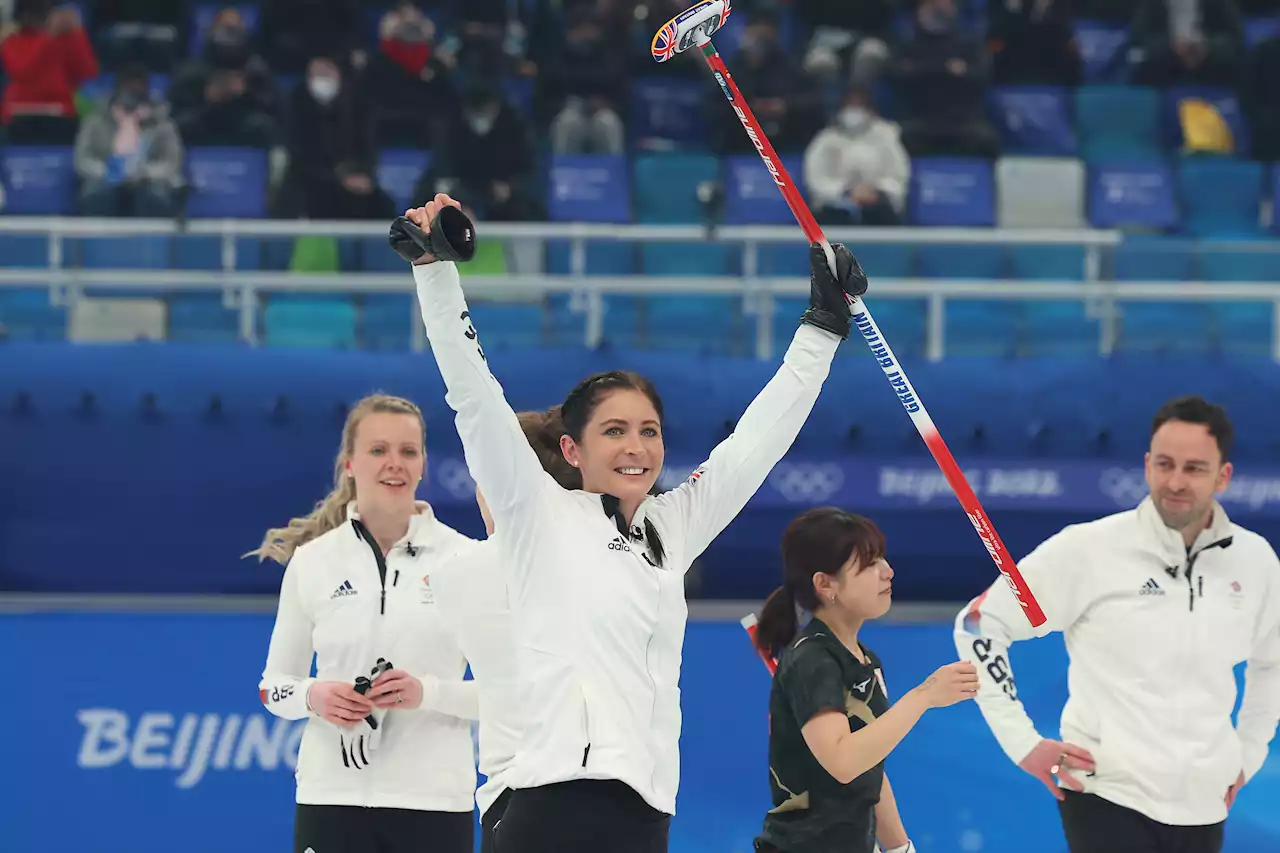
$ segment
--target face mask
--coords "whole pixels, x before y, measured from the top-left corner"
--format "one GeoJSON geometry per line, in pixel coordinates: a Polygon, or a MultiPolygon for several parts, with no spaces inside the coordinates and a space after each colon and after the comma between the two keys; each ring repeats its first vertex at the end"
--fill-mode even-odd
{"type": "Polygon", "coordinates": [[[337,96],[339,89],[339,84],[336,79],[329,77],[313,77],[308,79],[308,87],[311,94],[319,103],[328,104],[337,96]]]}
{"type": "Polygon", "coordinates": [[[481,136],[486,135],[491,131],[496,121],[497,115],[497,111],[482,110],[483,111],[468,111],[466,116],[468,124],[474,133],[481,136]]]}
{"type": "Polygon", "coordinates": [[[838,114],[838,122],[841,128],[850,133],[858,133],[865,129],[870,121],[870,114],[865,108],[854,106],[842,108],[838,114]]]}

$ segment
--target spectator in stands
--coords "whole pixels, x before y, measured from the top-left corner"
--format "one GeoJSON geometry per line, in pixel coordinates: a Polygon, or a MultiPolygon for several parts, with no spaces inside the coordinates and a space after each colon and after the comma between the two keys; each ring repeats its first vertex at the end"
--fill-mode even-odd
{"type": "Polygon", "coordinates": [[[869,91],[853,87],[846,96],[832,124],[818,133],[805,152],[803,172],[805,185],[817,217],[824,224],[894,225],[901,223],[910,173],[910,160],[900,139],[898,126],[877,116],[869,91]]]}
{"type": "Polygon", "coordinates": [[[8,141],[15,144],[72,144],[78,127],[74,94],[82,83],[97,76],[99,69],[94,51],[81,25],[78,13],[72,8],[53,9],[52,0],[17,0],[13,23],[7,27],[0,49],[0,60],[6,81],[0,107],[8,141]]]}
{"type": "Polygon", "coordinates": [[[180,57],[186,56],[191,22],[191,9],[188,3],[175,0],[96,0],[92,5],[92,24],[95,29],[95,41],[104,66],[112,71],[137,61],[153,72],[170,72],[180,57]]]}
{"type": "Polygon", "coordinates": [[[460,108],[451,77],[456,57],[436,44],[436,25],[410,0],[403,0],[400,4],[386,13],[380,21],[378,50],[373,54],[363,75],[363,87],[373,115],[376,137],[383,146],[432,147],[437,136],[436,120],[455,120],[460,108]]]}
{"type": "Polygon", "coordinates": [[[993,80],[998,84],[1038,84],[1075,87],[1080,82],[1081,59],[1072,24],[1071,10],[1066,0],[988,0],[988,47],[993,57],[993,80]]]}
{"type": "Polygon", "coordinates": [[[358,66],[363,38],[362,11],[365,5],[361,0],[262,0],[259,21],[259,34],[266,61],[275,72],[283,74],[300,74],[306,71],[312,58],[321,55],[336,58],[342,66],[358,66]]]}
{"type": "Polygon", "coordinates": [[[828,79],[843,76],[858,85],[871,85],[889,60],[890,53],[887,43],[894,16],[900,4],[899,0],[861,0],[849,3],[834,3],[829,0],[795,0],[794,5],[797,18],[811,35],[803,62],[804,69],[814,75],[828,79]]]}
{"type": "Polygon", "coordinates": [[[272,74],[263,59],[252,52],[247,29],[239,11],[234,7],[225,7],[214,17],[201,57],[182,67],[173,82],[169,97],[175,120],[187,145],[270,147],[277,140],[274,116],[278,111],[278,95],[272,74]]]}
{"type": "Polygon", "coordinates": [[[481,217],[492,221],[524,221],[539,218],[540,208],[531,196],[528,185],[536,164],[534,143],[528,122],[504,97],[501,87],[495,80],[482,78],[466,81],[462,87],[463,119],[449,125],[441,138],[431,167],[420,180],[413,193],[415,203],[430,201],[439,191],[466,197],[481,217]]]}
{"type": "Polygon", "coordinates": [[[554,115],[550,128],[552,150],[557,154],[623,154],[625,147],[625,128],[619,114],[627,98],[627,77],[626,56],[611,48],[604,38],[600,19],[593,12],[571,15],[563,46],[555,58],[543,66],[539,75],[539,94],[549,112],[554,115]]]}
{"type": "MultiPolygon", "coordinates": [[[[824,123],[821,89],[789,54],[780,40],[778,13],[763,9],[752,15],[743,34],[740,56],[734,59],[733,70],[735,80],[769,139],[780,153],[802,151],[824,123]]],[[[735,113],[725,105],[723,94],[718,87],[708,87],[707,103],[715,148],[720,154],[746,154],[755,152],[754,145],[745,133],[735,113]]]]}
{"type": "Polygon", "coordinates": [[[988,59],[984,44],[958,30],[956,0],[919,0],[913,37],[900,46],[892,66],[902,127],[903,143],[912,156],[965,156],[995,158],[999,153],[999,138],[986,113],[986,98],[989,75],[988,59]]]}
{"type": "Polygon", "coordinates": [[[175,192],[183,183],[184,148],[177,126],[169,116],[167,103],[151,99],[148,72],[140,64],[121,70],[113,94],[82,122],[75,143],[75,167],[81,181],[80,202],[82,214],[94,216],[134,215],[148,217],[168,217],[174,215],[176,208],[175,192]]]}
{"type": "Polygon", "coordinates": [[[286,216],[302,216],[315,219],[348,219],[385,218],[392,215],[395,206],[375,180],[377,152],[367,105],[354,85],[349,85],[336,60],[318,55],[310,61],[305,79],[292,93],[287,143],[289,164],[280,201],[281,212],[286,216]]]}
{"type": "MultiPolygon", "coordinates": [[[[510,75],[533,75],[537,69],[527,57],[526,29],[516,10],[519,5],[508,0],[453,0],[455,19],[461,21],[457,34],[447,46],[457,52],[459,68],[468,74],[499,78],[510,75]]],[[[554,38],[558,40],[563,37],[561,32],[556,32],[554,38]]]]}
{"type": "Polygon", "coordinates": [[[1197,84],[1233,86],[1239,82],[1245,55],[1241,15],[1235,0],[1139,0],[1132,26],[1132,39],[1139,49],[1135,72],[1135,82],[1146,85],[1161,86],[1180,84],[1197,84]]]}

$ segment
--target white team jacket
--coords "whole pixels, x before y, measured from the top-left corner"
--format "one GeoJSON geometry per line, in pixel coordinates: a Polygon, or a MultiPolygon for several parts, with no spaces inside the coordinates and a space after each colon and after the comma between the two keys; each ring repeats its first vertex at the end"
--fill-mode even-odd
{"type": "Polygon", "coordinates": [[[471,668],[478,694],[479,718],[478,744],[479,771],[486,779],[476,792],[476,801],[482,816],[508,786],[507,779],[514,762],[524,718],[529,714],[522,694],[507,592],[507,574],[502,566],[501,553],[494,535],[461,553],[432,575],[438,610],[455,637],[471,668]]]}
{"type": "Polygon", "coordinates": [[[301,744],[296,771],[298,804],[372,806],[448,812],[471,812],[476,779],[474,750],[468,721],[478,717],[475,683],[462,681],[468,663],[437,613],[429,575],[461,548],[475,542],[438,521],[427,504],[421,504],[408,533],[385,557],[385,577],[379,567],[380,552],[359,535],[353,503],[348,509],[348,521],[297,549],[285,571],[259,697],[270,712],[286,719],[309,718],[301,744]],[[376,711],[380,726],[374,733],[365,722],[350,730],[331,724],[308,710],[307,693],[314,681],[353,681],[358,676],[367,676],[379,657],[421,679],[425,697],[420,709],[376,711]],[[310,677],[313,653],[316,660],[316,677],[310,677]]]}
{"type": "Polygon", "coordinates": [[[682,724],[678,684],[687,611],[683,576],[692,562],[739,512],[790,447],[816,401],[840,339],[809,325],[800,326],[779,370],[744,413],[733,435],[717,446],[704,465],[679,487],[642,503],[628,530],[605,512],[610,502],[602,495],[562,489],[541,467],[481,350],[453,262],[413,267],[424,321],[470,469],[492,511],[506,568],[526,721],[508,784],[517,789],[583,778],[618,779],[636,790],[653,808],[674,815],[679,772],[678,741],[682,724]],[[666,558],[657,566],[643,532],[647,518],[660,534],[666,558]]]}
{"type": "Polygon", "coordinates": [[[1135,509],[1069,527],[1045,541],[1018,565],[1046,616],[1046,624],[1034,630],[1002,578],[957,615],[954,638],[961,658],[976,662],[982,681],[978,704],[1004,752],[1019,763],[1041,739],[1018,698],[1008,659],[1009,643],[1062,630],[1069,655],[1069,697],[1061,717],[1061,738],[1090,750],[1098,766],[1092,778],[1077,772],[1087,791],[1170,825],[1202,825],[1225,820],[1224,794],[1242,770],[1250,778],[1263,764],[1280,715],[1280,562],[1265,539],[1230,522],[1221,506],[1215,504],[1213,525],[1198,537],[1189,556],[1179,533],[1164,526],[1149,497],[1135,509]],[[1237,697],[1233,666],[1248,660],[1245,696],[1235,729],[1230,717],[1237,697]]]}

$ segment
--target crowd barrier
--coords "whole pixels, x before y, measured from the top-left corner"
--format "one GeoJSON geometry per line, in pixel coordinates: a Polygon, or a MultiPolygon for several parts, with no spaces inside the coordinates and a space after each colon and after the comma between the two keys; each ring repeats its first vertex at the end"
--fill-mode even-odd
{"type": "MultiPolygon", "coordinates": [[[[93,850],[97,853],[224,853],[231,850],[261,853],[291,849],[293,772],[302,726],[265,713],[256,694],[272,622],[269,614],[61,613],[0,615],[1,677],[15,688],[0,706],[0,729],[9,733],[0,810],[0,849],[35,853],[93,850]]],[[[768,676],[735,622],[690,622],[683,663],[682,781],[672,832],[671,853],[747,853],[768,804],[767,735],[768,676]]],[[[908,828],[921,853],[1066,853],[1054,803],[1042,786],[1007,762],[972,704],[930,712],[889,759],[888,770],[908,828]]],[[[863,637],[883,658],[890,695],[896,698],[955,655],[948,625],[872,624],[863,637]]],[[[1242,792],[1229,820],[1225,853],[1256,853],[1280,848],[1280,761],[1273,757],[1242,792]]],[[[1053,637],[1016,646],[1012,657],[1021,695],[1042,733],[1054,735],[1065,692],[1065,653],[1059,639],[1053,637]]]]}

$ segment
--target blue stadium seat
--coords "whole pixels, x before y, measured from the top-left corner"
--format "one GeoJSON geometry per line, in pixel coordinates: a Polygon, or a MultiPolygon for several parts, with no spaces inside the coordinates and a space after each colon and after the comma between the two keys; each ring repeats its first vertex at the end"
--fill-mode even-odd
{"type": "MultiPolygon", "coordinates": [[[[915,255],[913,244],[907,243],[869,243],[854,244],[851,248],[867,275],[872,279],[895,278],[905,278],[913,276],[915,255]]],[[[796,275],[802,275],[805,267],[800,267],[796,275]]]]}
{"type": "Polygon", "coordinates": [[[1204,302],[1151,302],[1134,300],[1120,303],[1121,319],[1117,350],[1132,352],[1186,353],[1203,353],[1216,349],[1209,313],[1204,302]]]}
{"type": "Polygon", "coordinates": [[[624,156],[604,155],[558,155],[553,157],[550,164],[547,197],[548,218],[554,222],[628,223],[632,221],[630,179],[624,156]]]}
{"type": "Polygon", "coordinates": [[[355,306],[346,300],[306,297],[286,298],[274,296],[268,300],[263,316],[264,337],[268,346],[355,349],[357,341],[357,319],[355,306]]]}
{"type": "Polygon", "coordinates": [[[1129,29],[1126,23],[1115,23],[1104,21],[1081,19],[1073,22],[1074,33],[1081,57],[1083,78],[1086,83],[1123,83],[1127,81],[1129,67],[1124,55],[1129,42],[1129,29]]]}
{"type": "Polygon", "coordinates": [[[1262,236],[1261,207],[1263,191],[1263,168],[1260,163],[1215,157],[1185,157],[1178,162],[1177,180],[1183,215],[1184,230],[1192,235],[1207,238],[1247,238],[1262,236]]]}
{"type": "Polygon", "coordinates": [[[996,215],[994,173],[991,161],[960,158],[918,158],[913,161],[908,206],[908,217],[912,224],[926,226],[989,227],[995,225],[996,215]]]}
{"type": "Polygon", "coordinates": [[[1134,228],[1160,230],[1176,228],[1180,221],[1172,170],[1163,160],[1145,161],[1119,162],[1090,165],[1089,172],[1086,207],[1089,222],[1096,228],[1134,228]]]}
{"type": "Polygon", "coordinates": [[[1224,355],[1251,358],[1263,358],[1272,356],[1274,328],[1274,303],[1267,301],[1224,301],[1208,303],[1205,307],[1209,315],[1209,320],[1224,355]]]}
{"type": "Polygon", "coordinates": [[[159,270],[169,268],[171,259],[171,238],[167,235],[120,235],[122,236],[77,238],[67,240],[67,260],[86,269],[140,269],[159,270]]]}
{"type": "Polygon", "coordinates": [[[0,335],[16,341],[59,341],[65,339],[67,322],[65,307],[51,305],[49,290],[45,288],[18,289],[0,287],[0,335]]]}
{"type": "MultiPolygon", "coordinates": [[[[201,54],[214,18],[225,6],[221,4],[200,4],[195,7],[190,29],[189,55],[194,58],[201,54]]],[[[250,36],[257,32],[259,10],[257,4],[235,4],[231,6],[238,11],[250,36]]]]}
{"type": "Polygon", "coordinates": [[[35,234],[0,234],[0,268],[25,268],[42,269],[49,267],[49,239],[43,235],[35,234]]]}
{"type": "Polygon", "coordinates": [[[1007,155],[1052,156],[1076,156],[1077,146],[1071,115],[1071,105],[1065,88],[1045,86],[1011,86],[992,89],[990,95],[991,110],[1002,138],[1002,154],[1007,155]]]}
{"type": "Polygon", "coordinates": [[[1029,280],[1056,281],[1084,281],[1086,251],[1085,247],[1077,245],[1053,244],[1018,244],[1010,246],[1008,250],[1013,278],[1029,280]]]}
{"type": "Polygon", "coordinates": [[[395,148],[380,150],[377,171],[377,183],[392,199],[398,212],[405,210],[414,202],[412,195],[417,182],[425,171],[430,168],[432,160],[432,152],[420,149],[395,148]]]}
{"type": "MultiPolygon", "coordinates": [[[[412,335],[412,324],[421,322],[417,314],[416,296],[409,294],[367,293],[360,298],[360,341],[364,348],[376,350],[407,350],[410,346],[412,335]]],[[[488,339],[488,326],[480,326],[488,339]]]]}
{"type": "MultiPolygon", "coordinates": [[[[706,295],[654,294],[644,297],[642,313],[644,328],[641,339],[653,348],[689,350],[707,353],[728,353],[741,344],[741,297],[706,295]]],[[[641,272],[649,276],[725,276],[737,272],[739,253],[736,246],[725,244],[684,243],[643,243],[641,247],[641,272]]]]}
{"type": "MultiPolygon", "coordinates": [[[[757,249],[757,274],[762,277],[798,277],[807,278],[809,274],[809,247],[799,233],[797,241],[773,243],[759,243],[757,249]]],[[[855,253],[861,257],[861,249],[855,246],[855,253]]]]}
{"type": "Polygon", "coordinates": [[[483,344],[488,353],[510,348],[526,348],[543,344],[545,339],[544,329],[545,321],[544,306],[539,302],[523,302],[475,300],[469,303],[475,321],[483,331],[483,344]]]}
{"type": "Polygon", "coordinates": [[[706,217],[697,195],[698,185],[703,182],[719,183],[721,179],[720,161],[714,155],[690,153],[657,153],[637,155],[634,162],[634,193],[636,222],[650,224],[690,224],[702,222],[706,217]]]}
{"type": "Polygon", "coordinates": [[[1280,16],[1248,17],[1244,21],[1244,33],[1246,45],[1250,51],[1263,41],[1280,36],[1280,16]]]}
{"type": "Polygon", "coordinates": [[[924,244],[918,248],[918,263],[921,276],[931,278],[974,279],[998,279],[1006,276],[1006,260],[1003,247],[998,245],[968,244],[924,244]]]}
{"type": "Polygon", "coordinates": [[[681,148],[700,149],[705,147],[707,140],[707,123],[704,116],[707,80],[702,79],[665,75],[661,76],[636,78],[631,81],[631,100],[630,119],[627,125],[629,140],[633,145],[643,148],[655,145],[674,145],[681,148]]]}
{"type": "MultiPolygon", "coordinates": [[[[794,225],[796,220],[770,173],[758,155],[732,155],[724,160],[724,178],[725,188],[723,222],[727,225],[794,225]]],[[[802,158],[782,157],[782,164],[794,182],[802,179],[802,158]]]]}
{"type": "Polygon", "coordinates": [[[1114,249],[1112,274],[1116,281],[1183,281],[1191,279],[1195,274],[1194,259],[1194,244],[1184,239],[1134,236],[1127,238],[1114,249]]]}
{"type": "MultiPolygon", "coordinates": [[[[795,334],[800,318],[809,306],[808,299],[787,297],[783,298],[775,297],[771,326],[773,345],[773,355],[778,358],[785,352],[795,334]]],[[[754,325],[750,333],[754,338],[754,325]]],[[[756,319],[753,315],[750,319],[754,323],[756,319]]]]}
{"type": "Polygon", "coordinates": [[[1280,282],[1280,242],[1272,241],[1244,243],[1205,241],[1199,246],[1199,262],[1202,275],[1207,281],[1250,282],[1280,282]]]}
{"type": "MultiPolygon", "coordinates": [[[[215,235],[189,234],[171,235],[173,268],[183,270],[218,271],[223,270],[222,237],[215,235]]],[[[235,269],[254,271],[262,266],[263,239],[250,237],[236,237],[235,242],[235,269]]]]}
{"type": "Polygon", "coordinates": [[[1236,92],[1232,89],[1204,86],[1175,86],[1162,91],[1162,128],[1164,145],[1170,149],[1180,148],[1186,143],[1178,111],[1180,103],[1185,99],[1205,101],[1216,109],[1231,132],[1234,144],[1233,155],[1247,158],[1251,152],[1252,132],[1236,92]]]}
{"type": "Polygon", "coordinates": [[[4,166],[0,178],[3,183],[4,197],[0,212],[9,215],[71,215],[75,210],[75,176],[72,147],[22,146],[9,146],[0,151],[4,166]]]}
{"type": "Polygon", "coordinates": [[[187,150],[187,165],[191,189],[187,205],[187,215],[191,218],[263,218],[266,214],[267,186],[267,165],[266,152],[249,148],[195,147],[187,150]]]}
{"type": "MultiPolygon", "coordinates": [[[[585,266],[584,273],[588,275],[611,276],[636,274],[636,244],[630,241],[610,240],[587,240],[584,246],[585,266]]],[[[545,271],[551,275],[568,275],[572,273],[572,248],[569,240],[546,240],[545,271]]]]}
{"type": "Polygon", "coordinates": [[[1115,85],[1111,86],[1082,86],[1076,90],[1076,118],[1080,155],[1088,162],[1154,158],[1162,155],[1160,124],[1160,96],[1156,90],[1143,87],[1115,85]]]}
{"type": "Polygon", "coordinates": [[[225,307],[221,293],[182,292],[171,294],[168,301],[168,339],[176,342],[227,343],[239,340],[239,311],[225,307]]]}
{"type": "Polygon", "coordinates": [[[726,276],[740,273],[740,251],[736,245],[724,243],[648,242],[640,243],[641,274],[656,276],[726,276]]]}
{"type": "Polygon", "coordinates": [[[1025,356],[1088,357],[1098,354],[1100,330],[1098,320],[1090,316],[1085,300],[1052,300],[1028,299],[1023,306],[1024,333],[1020,350],[1025,356]]]}
{"type": "MultiPolygon", "coordinates": [[[[924,356],[927,338],[927,301],[920,299],[886,298],[878,299],[870,294],[870,302],[867,307],[883,337],[899,359],[916,359],[924,356]]],[[[848,345],[842,346],[839,352],[846,355],[860,355],[870,352],[865,345],[854,339],[858,337],[855,332],[848,345]]]]}

